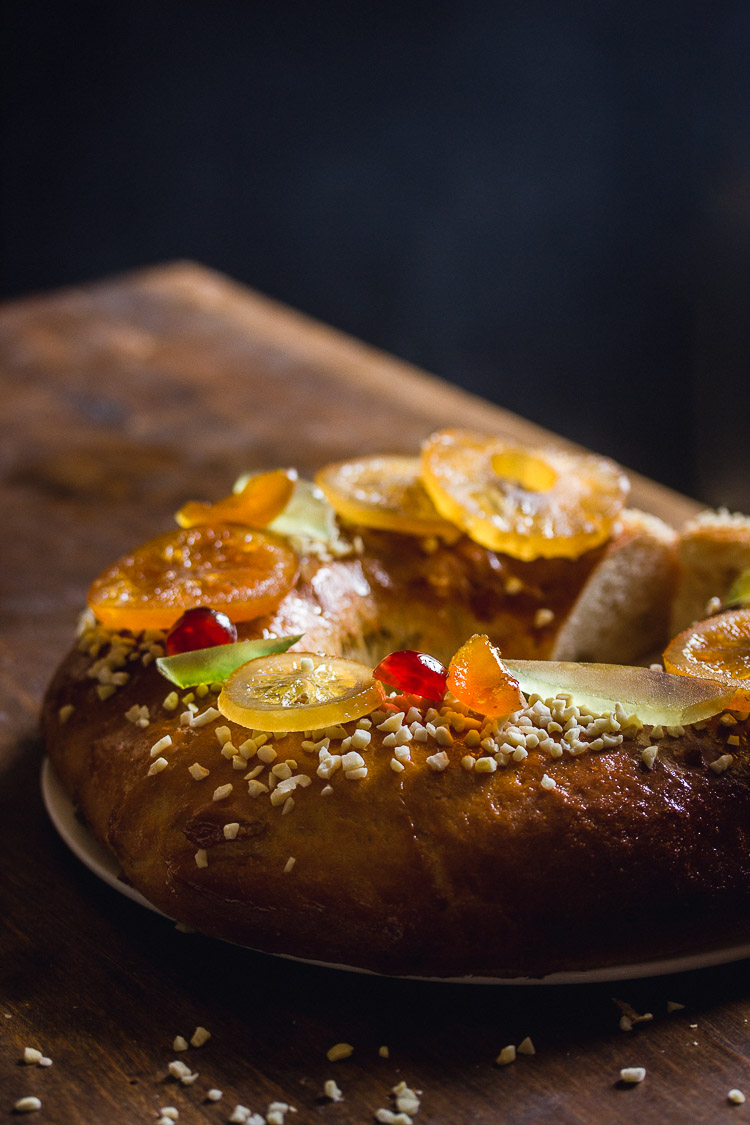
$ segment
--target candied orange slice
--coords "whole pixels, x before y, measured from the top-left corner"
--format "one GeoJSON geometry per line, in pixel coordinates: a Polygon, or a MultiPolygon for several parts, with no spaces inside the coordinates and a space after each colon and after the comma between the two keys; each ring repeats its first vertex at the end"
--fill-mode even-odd
{"type": "Polygon", "coordinates": [[[673,673],[717,680],[734,689],[735,693],[729,705],[731,709],[750,711],[750,607],[725,612],[702,621],[682,632],[670,642],[663,656],[665,668],[673,673]]]}
{"type": "Polygon", "coordinates": [[[295,583],[298,567],[297,556],[284,539],[270,533],[229,524],[170,531],[116,561],[96,579],[89,590],[88,603],[97,618],[105,627],[117,630],[169,629],[187,609],[204,606],[226,613],[233,621],[245,621],[262,615],[273,609],[295,583]]]}
{"type": "Polygon", "coordinates": [[[257,528],[264,528],[282,512],[292,497],[297,476],[294,469],[280,469],[248,476],[240,490],[214,503],[191,501],[185,504],[176,514],[175,518],[180,527],[185,528],[220,523],[236,523],[257,528]]]}
{"type": "Polygon", "coordinates": [[[509,714],[523,707],[525,703],[518,681],[507,669],[501,659],[500,652],[487,636],[477,634],[468,639],[451,660],[448,671],[447,686],[457,699],[480,714],[492,717],[509,714]]]}
{"type": "Polygon", "coordinates": [[[420,478],[421,468],[419,458],[394,455],[381,455],[330,464],[316,474],[315,481],[339,515],[350,522],[371,528],[421,536],[438,536],[454,542],[461,532],[438,513],[420,478]]]}
{"type": "Polygon", "coordinates": [[[288,652],[259,658],[244,664],[229,676],[218,700],[218,707],[225,717],[243,726],[261,730],[287,732],[319,729],[362,717],[378,707],[383,697],[382,688],[373,678],[371,669],[355,661],[299,652],[288,652]]]}
{"type": "Polygon", "coordinates": [[[630,489],[626,476],[612,461],[594,455],[518,447],[502,440],[447,428],[433,435],[422,448],[422,474],[425,486],[440,514],[460,527],[480,545],[526,561],[541,557],[575,558],[608,540],[630,489]]]}

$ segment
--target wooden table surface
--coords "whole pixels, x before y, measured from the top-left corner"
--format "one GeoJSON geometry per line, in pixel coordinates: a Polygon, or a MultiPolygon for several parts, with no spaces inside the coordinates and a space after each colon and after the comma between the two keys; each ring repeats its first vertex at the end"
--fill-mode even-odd
{"type": "MultiPolygon", "coordinates": [[[[408,982],[341,973],[262,956],[182,932],[101,884],[59,841],[44,812],[38,783],[42,752],[35,725],[45,684],[68,645],[90,579],[118,553],[170,526],[173,511],[188,497],[219,497],[242,470],[293,463],[306,472],[331,459],[365,451],[416,451],[420,440],[439,425],[458,424],[535,439],[541,430],[256,295],[199,266],[175,264],[73,290],[13,303],[0,312],[0,374],[2,378],[0,640],[0,1120],[16,1119],[11,1107],[24,1094],[42,1099],[38,1121],[135,1124],[156,1120],[160,1106],[175,1105],[182,1123],[227,1122],[237,1102],[263,1114],[272,1100],[296,1106],[287,1122],[367,1123],[379,1107],[393,1107],[390,1090],[399,1080],[424,1091],[417,1125],[506,1122],[711,1122],[746,1119],[750,1109],[727,1102],[730,1088],[750,1089],[750,971],[748,962],[673,976],[611,984],[482,987],[408,982]],[[189,1036],[198,1024],[209,1028],[213,1038],[187,1058],[200,1078],[184,1087],[167,1075],[176,1034],[189,1036]],[[531,1035],[537,1052],[503,1068],[493,1063],[500,1050],[531,1035]],[[617,1000],[653,1017],[625,1033],[617,1000]],[[38,1047],[54,1061],[49,1068],[22,1065],[23,1047],[38,1047]],[[633,1088],[618,1082],[621,1067],[645,1066],[647,1079],[633,1088]],[[351,1059],[329,1064],[325,1051],[340,1040],[355,1046],[351,1059]],[[345,1096],[338,1104],[321,1097],[327,1078],[335,1078],[345,1096]],[[211,1086],[225,1092],[218,1104],[205,1100],[211,1086]],[[669,1014],[669,1000],[685,1006],[669,1014]]],[[[678,523],[695,504],[642,479],[635,480],[634,501],[678,523]]]]}

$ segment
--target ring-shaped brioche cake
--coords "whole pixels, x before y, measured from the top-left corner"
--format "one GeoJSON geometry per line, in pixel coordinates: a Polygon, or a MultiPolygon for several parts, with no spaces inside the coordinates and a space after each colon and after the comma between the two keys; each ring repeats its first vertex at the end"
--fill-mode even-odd
{"type": "MultiPolygon", "coordinates": [[[[164,630],[111,630],[87,614],[75,646],[55,674],[44,703],[42,725],[48,756],[90,831],[117,858],[125,878],[165,914],[205,933],[259,950],[399,976],[514,978],[653,960],[745,938],[748,931],[750,798],[745,758],[747,719],[726,712],[691,726],[652,727],[620,707],[601,714],[564,696],[532,697],[510,716],[486,717],[448,696],[439,702],[387,696],[372,713],[324,729],[271,733],[228,721],[217,707],[220,684],[178,689],[159,673],[155,660],[164,654],[164,630]]],[[[664,642],[675,583],[675,533],[653,517],[622,509],[602,542],[575,557],[519,558],[481,544],[458,528],[443,538],[331,520],[328,539],[283,532],[283,517],[270,526],[298,555],[298,575],[271,613],[236,624],[240,639],[304,635],[294,648],[374,664],[393,650],[420,649],[447,663],[471,634],[485,634],[508,658],[633,663],[664,642]]]]}

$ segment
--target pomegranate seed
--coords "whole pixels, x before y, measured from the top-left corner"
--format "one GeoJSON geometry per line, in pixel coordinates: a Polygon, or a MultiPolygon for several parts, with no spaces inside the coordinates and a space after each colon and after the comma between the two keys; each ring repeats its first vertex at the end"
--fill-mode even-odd
{"type": "Polygon", "coordinates": [[[197,650],[235,642],[237,638],[237,631],[235,625],[225,613],[205,607],[198,607],[187,610],[171,629],[166,640],[166,652],[171,656],[179,653],[197,650]]]}
{"type": "Polygon", "coordinates": [[[374,678],[398,690],[430,700],[440,700],[445,696],[447,670],[441,662],[431,655],[411,650],[403,650],[389,654],[378,664],[373,673],[374,678]]]}

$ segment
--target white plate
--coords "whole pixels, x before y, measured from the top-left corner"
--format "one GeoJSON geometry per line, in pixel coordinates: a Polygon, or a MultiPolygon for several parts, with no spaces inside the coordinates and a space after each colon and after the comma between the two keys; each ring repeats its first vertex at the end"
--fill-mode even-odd
{"type": "MultiPolygon", "coordinates": [[[[492,978],[477,976],[449,978],[403,978],[415,980],[431,980],[435,982],[504,985],[555,985],[611,982],[672,974],[734,962],[750,957],[750,943],[681,956],[583,971],[557,972],[542,978],[492,978]]],[[[72,803],[51,763],[45,757],[41,774],[41,787],[44,803],[55,828],[64,841],[82,863],[112,888],[144,907],[164,916],[156,907],[125,881],[114,857],[97,843],[77,817],[72,803]]],[[[372,975],[369,971],[348,966],[295,958],[280,954],[284,958],[329,968],[372,975]]]]}
{"type": "Polygon", "coordinates": [[[61,837],[78,859],[96,875],[111,887],[141,905],[164,916],[154,905],[123,879],[121,870],[114,856],[101,846],[77,817],[73,804],[49,759],[44,758],[41,774],[41,790],[44,803],[53,825],[61,837]]]}

